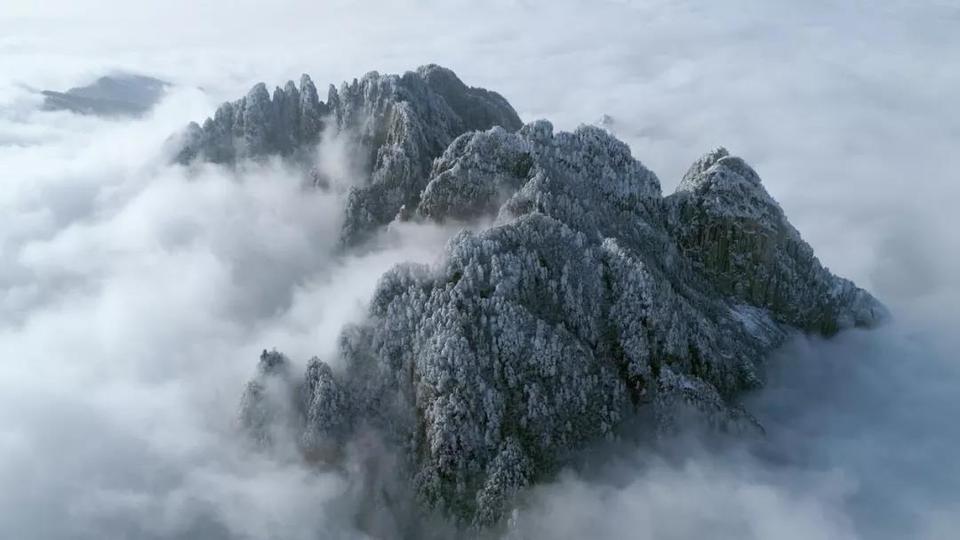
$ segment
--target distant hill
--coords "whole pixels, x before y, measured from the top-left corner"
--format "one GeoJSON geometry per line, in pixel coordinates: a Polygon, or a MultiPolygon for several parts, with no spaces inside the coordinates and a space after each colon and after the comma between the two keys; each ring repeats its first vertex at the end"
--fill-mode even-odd
{"type": "Polygon", "coordinates": [[[80,114],[104,116],[139,116],[150,110],[163,96],[171,84],[155,78],[131,74],[117,74],[98,78],[95,82],[85,86],[71,88],[65,92],[47,90],[41,91],[45,98],[43,108],[47,110],[65,110],[80,114]]]}

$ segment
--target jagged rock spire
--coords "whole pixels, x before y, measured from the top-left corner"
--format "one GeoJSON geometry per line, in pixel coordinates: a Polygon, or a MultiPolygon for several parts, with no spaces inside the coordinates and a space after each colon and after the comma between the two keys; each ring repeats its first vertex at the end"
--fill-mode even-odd
{"type": "Polygon", "coordinates": [[[275,90],[272,102],[262,82],[255,86],[245,98],[219,108],[213,120],[199,129],[187,127],[176,155],[178,162],[187,163],[197,158],[228,164],[244,158],[257,159],[274,154],[309,159],[311,148],[329,127],[330,134],[346,134],[370,155],[367,183],[349,197],[343,234],[345,243],[357,243],[377,227],[388,223],[403,206],[415,207],[429,175],[432,160],[440,155],[453,139],[465,132],[499,126],[511,131],[521,128],[521,121],[509,103],[500,95],[483,89],[468,87],[450,70],[432,64],[400,76],[371,72],[337,89],[331,85],[326,104],[319,101],[313,81],[305,74],[300,81],[299,98],[290,83],[283,91],[275,90]]]}
{"type": "Polygon", "coordinates": [[[326,105],[319,101],[317,90],[309,75],[303,74],[300,80],[299,125],[297,127],[297,138],[303,144],[312,144],[317,141],[322,127],[322,118],[327,112],[326,105]]]}
{"type": "Polygon", "coordinates": [[[668,198],[672,231],[681,247],[699,272],[723,293],[770,311],[781,321],[800,328],[829,335],[845,327],[867,325],[885,315],[884,309],[865,293],[846,280],[834,277],[816,258],[812,249],[789,222],[780,206],[764,188],[757,173],[740,158],[732,156],[722,147],[700,158],[687,172],[674,195],[668,198]]]}

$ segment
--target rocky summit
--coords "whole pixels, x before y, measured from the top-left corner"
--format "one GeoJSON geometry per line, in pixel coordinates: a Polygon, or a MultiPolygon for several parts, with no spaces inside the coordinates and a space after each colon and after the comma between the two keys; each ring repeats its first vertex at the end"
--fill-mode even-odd
{"type": "Polygon", "coordinates": [[[464,133],[499,126],[511,130],[520,129],[522,122],[508,102],[497,93],[467,86],[450,70],[430,64],[403,75],[382,75],[374,71],[338,89],[330,85],[326,102],[320,101],[316,87],[308,75],[302,75],[299,88],[290,80],[283,89],[276,87],[272,97],[263,83],[255,85],[245,97],[231,103],[225,103],[201,125],[191,123],[183,134],[175,159],[182,164],[198,159],[219,163],[233,163],[239,159],[257,159],[272,155],[304,157],[323,135],[345,134],[366,157],[367,182],[350,193],[343,230],[344,242],[355,244],[393,219],[401,209],[416,206],[429,174],[432,161],[445,150],[453,139],[464,133]]]}
{"type": "Polygon", "coordinates": [[[304,376],[294,375],[281,352],[264,352],[258,375],[245,392],[240,420],[256,441],[271,445],[270,425],[288,410],[302,453],[313,461],[336,462],[360,432],[374,432],[402,458],[398,473],[409,479],[421,505],[478,527],[498,523],[519,491],[556,471],[570,453],[593,441],[616,438],[618,427],[639,413],[649,414],[660,431],[692,418],[714,429],[737,433],[757,429],[755,420],[735,403],[738,393],[762,384],[763,358],[795,331],[831,335],[846,328],[874,326],[886,316],[886,309],[866,292],[823,267],[750,166],[721,147],[694,162],[674,194],[664,197],[657,176],[632,156],[627,145],[597,126],[559,133],[545,120],[522,125],[512,107],[498,94],[464,85],[450,70],[431,65],[400,76],[371,74],[331,92],[321,103],[308,76],[271,96],[259,84],[243,99],[223,106],[203,126],[191,125],[177,159],[223,162],[303,151],[326,134],[352,129],[371,153],[367,182],[348,197],[344,237],[352,243],[394,219],[459,223],[489,217],[493,224],[479,232],[461,232],[449,242],[443,262],[436,266],[400,265],[382,276],[363,323],[342,331],[337,370],[314,358],[304,376]],[[282,404],[269,396],[275,387],[288,389],[282,404]]]}

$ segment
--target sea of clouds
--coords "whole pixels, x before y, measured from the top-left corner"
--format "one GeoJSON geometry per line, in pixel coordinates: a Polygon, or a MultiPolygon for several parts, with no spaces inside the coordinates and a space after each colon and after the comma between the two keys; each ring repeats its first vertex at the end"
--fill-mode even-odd
{"type": "Polygon", "coordinates": [[[0,15],[0,532],[12,538],[356,538],[389,534],[389,522],[365,523],[362,495],[349,471],[310,471],[292,457],[251,454],[234,434],[237,401],[262,349],[277,347],[301,365],[313,355],[333,361],[340,327],[359,318],[380,274],[400,261],[435,261],[451,231],[422,225],[390,230],[371,251],[335,256],[344,191],[356,178],[336,145],[319,149],[336,184],[330,192],[304,190],[301,173],[279,162],[189,169],[168,165],[163,145],[170,134],[261,80],[273,85],[309,72],[320,87],[373,71],[400,72],[431,61],[453,68],[466,82],[504,93],[525,120],[546,117],[562,130],[609,115],[612,129],[671,191],[691,161],[720,144],[750,162],[826,266],[876,293],[894,312],[894,321],[877,330],[846,332],[832,339],[797,339],[771,358],[766,388],[743,399],[768,430],[763,442],[716,447],[695,438],[597,451],[597,459],[529,491],[509,522],[513,538],[729,538],[950,539],[960,527],[960,432],[954,419],[960,408],[960,232],[960,188],[955,157],[960,137],[960,8],[948,1],[646,1],[344,2],[88,2],[7,0],[0,15]],[[134,120],[109,120],[41,110],[37,88],[66,89],[118,68],[153,75],[178,84],[148,116],[134,120]]]}

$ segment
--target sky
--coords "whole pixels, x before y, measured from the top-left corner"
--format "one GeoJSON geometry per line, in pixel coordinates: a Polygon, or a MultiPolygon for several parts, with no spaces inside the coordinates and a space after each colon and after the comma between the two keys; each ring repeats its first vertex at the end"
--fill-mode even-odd
{"type": "Polygon", "coordinates": [[[245,166],[237,174],[211,166],[191,173],[167,165],[162,150],[167,136],[262,80],[272,87],[308,72],[320,88],[376,70],[393,74],[432,62],[453,68],[465,82],[503,93],[525,121],[546,117],[563,130],[610,115],[611,128],[672,192],[689,163],[719,144],[748,161],[826,266],[873,292],[895,313],[893,322],[873,332],[848,332],[831,340],[799,339],[773,356],[767,388],[745,401],[769,430],[766,447],[717,452],[677,442],[675,460],[638,448],[621,449],[594,472],[570,471],[535,489],[510,522],[518,538],[597,536],[684,539],[709,531],[726,538],[954,538],[960,512],[960,475],[952,453],[960,437],[947,411],[959,410],[960,241],[955,150],[960,142],[960,33],[960,7],[951,1],[556,1],[252,2],[1,1],[0,38],[0,528],[20,538],[189,538],[199,534],[227,538],[363,537],[348,517],[357,497],[345,474],[307,471],[294,460],[253,457],[234,440],[232,425],[240,392],[263,348],[278,347],[301,364],[314,355],[332,360],[340,327],[359,318],[380,274],[401,260],[435,261],[450,231],[425,226],[392,230],[379,250],[342,259],[332,257],[344,192],[304,194],[297,173],[278,163],[245,166]],[[119,69],[157,76],[178,85],[150,115],[132,122],[40,111],[36,89],[66,89],[119,69]]]}

